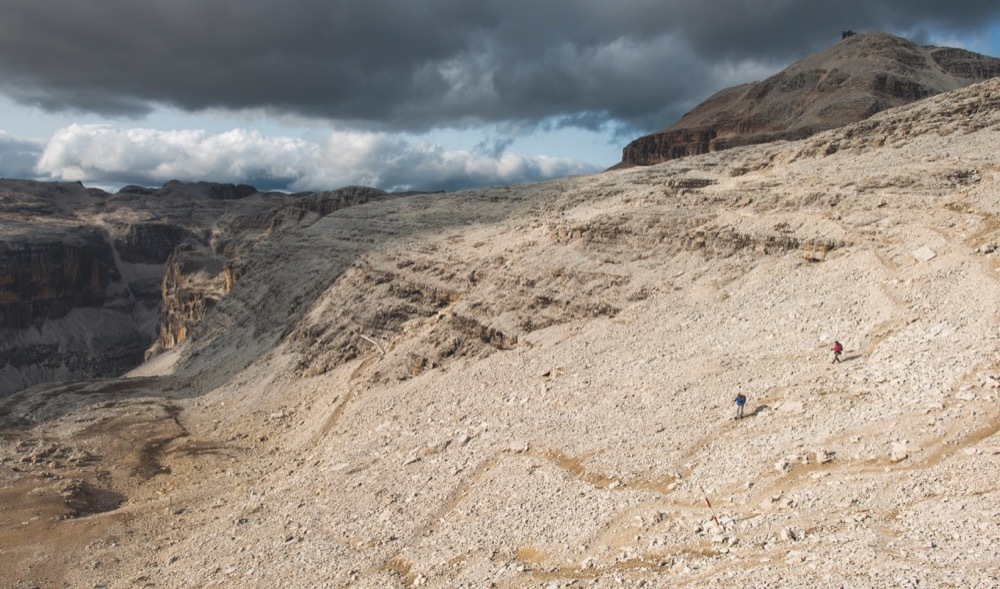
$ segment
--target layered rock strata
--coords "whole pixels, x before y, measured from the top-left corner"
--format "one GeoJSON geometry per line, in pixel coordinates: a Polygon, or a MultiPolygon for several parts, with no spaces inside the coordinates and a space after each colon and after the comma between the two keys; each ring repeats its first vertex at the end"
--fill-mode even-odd
{"type": "Polygon", "coordinates": [[[102,232],[94,228],[67,227],[62,230],[42,232],[42,235],[22,235],[0,243],[0,325],[8,329],[21,329],[65,316],[71,309],[78,307],[98,307],[104,304],[110,283],[120,280],[121,276],[115,264],[113,253],[102,232]]]}
{"type": "Polygon", "coordinates": [[[114,195],[79,184],[1,180],[0,189],[0,396],[46,381],[119,375],[148,357],[173,348],[232,289],[242,271],[243,258],[263,241],[293,227],[306,226],[337,210],[388,196],[383,191],[362,187],[293,195],[258,193],[252,186],[170,181],[160,189],[128,185],[114,195]]]}

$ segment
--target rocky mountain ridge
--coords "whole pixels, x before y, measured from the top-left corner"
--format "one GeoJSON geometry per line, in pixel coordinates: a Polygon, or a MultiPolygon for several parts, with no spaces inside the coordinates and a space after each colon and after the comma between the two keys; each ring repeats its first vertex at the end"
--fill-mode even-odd
{"type": "Polygon", "coordinates": [[[1000,161],[1000,79],[935,96],[799,141],[742,147],[655,165],[542,183],[374,200],[274,232],[245,250],[237,279],[180,344],[119,379],[70,382],[31,389],[0,400],[0,565],[9,586],[502,587],[991,587],[1000,583],[1000,491],[995,484],[1000,467],[1000,161]],[[732,400],[737,391],[750,397],[745,418],[734,420],[732,400]],[[830,362],[833,339],[845,343],[842,363],[830,362]]]}
{"type": "Polygon", "coordinates": [[[954,48],[922,46],[885,33],[865,33],[847,37],[828,49],[800,60],[766,80],[722,90],[706,100],[665,130],[636,139],[624,147],[621,166],[647,165],[739,146],[805,138],[818,132],[863,120],[880,111],[991,78],[1000,76],[1000,59],[954,48]]]}

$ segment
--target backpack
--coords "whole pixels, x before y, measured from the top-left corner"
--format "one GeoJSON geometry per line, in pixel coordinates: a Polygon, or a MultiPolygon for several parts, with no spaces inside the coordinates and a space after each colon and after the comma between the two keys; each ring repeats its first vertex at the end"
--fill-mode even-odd
{"type": "Polygon", "coordinates": [[[735,400],[736,404],[741,406],[745,404],[746,400],[746,396],[741,393],[737,395],[735,400]]]}

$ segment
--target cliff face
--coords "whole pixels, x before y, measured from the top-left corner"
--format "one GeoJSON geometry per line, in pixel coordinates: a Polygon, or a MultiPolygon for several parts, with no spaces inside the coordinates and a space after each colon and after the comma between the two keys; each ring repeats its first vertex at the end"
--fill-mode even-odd
{"type": "Polygon", "coordinates": [[[961,49],[953,48],[934,48],[929,51],[935,63],[948,73],[954,76],[971,80],[978,81],[1000,76],[1000,60],[961,49]]]}
{"type": "Polygon", "coordinates": [[[227,294],[235,281],[231,268],[227,268],[223,257],[216,255],[209,247],[187,244],[174,251],[167,262],[162,284],[162,302],[157,339],[145,354],[147,359],[173,348],[187,337],[189,329],[201,322],[208,311],[215,307],[219,300],[227,294]]]}
{"type": "Polygon", "coordinates": [[[54,229],[49,226],[38,232],[23,229],[0,244],[0,358],[0,396],[41,382],[71,378],[87,378],[120,374],[142,360],[142,351],[151,341],[149,327],[158,307],[158,297],[140,288],[144,280],[130,268],[119,268],[108,235],[98,227],[77,226],[54,229]]]}
{"type": "Polygon", "coordinates": [[[148,357],[173,348],[184,339],[237,283],[246,256],[263,241],[283,231],[309,224],[340,209],[387,197],[386,193],[362,186],[333,191],[292,195],[259,193],[250,185],[170,182],[158,189],[130,185],[113,195],[77,184],[0,180],[0,396],[46,381],[119,375],[148,357]]]}
{"type": "MultiPolygon", "coordinates": [[[[132,186],[113,195],[78,184],[0,180],[0,396],[50,380],[112,376],[133,368],[143,360],[145,350],[156,340],[163,297],[164,276],[171,254],[182,244],[204,248],[217,221],[231,208],[241,215],[279,208],[285,195],[256,200],[247,198],[257,192],[252,187],[206,183],[190,184],[171,182],[159,190],[132,186]]],[[[189,303],[197,308],[211,306],[211,296],[189,303]]],[[[200,315],[189,313],[189,322],[196,322],[200,315]]]]}
{"type": "Polygon", "coordinates": [[[333,191],[297,194],[286,198],[273,208],[255,208],[224,216],[217,221],[210,245],[188,242],[175,249],[167,261],[161,288],[162,302],[157,339],[145,354],[147,359],[172,349],[187,338],[189,334],[232,289],[244,272],[243,266],[246,258],[263,240],[274,237],[282,232],[309,225],[324,217],[344,208],[359,205],[388,197],[385,192],[373,188],[352,186],[333,191]]]}
{"type": "Polygon", "coordinates": [[[169,256],[181,242],[197,240],[195,235],[189,230],[181,226],[159,222],[149,223],[126,224],[120,228],[120,233],[114,240],[114,248],[118,253],[122,261],[132,263],[155,264],[164,264],[169,256]]]}
{"type": "Polygon", "coordinates": [[[47,320],[63,317],[72,309],[78,307],[98,307],[104,304],[108,286],[121,278],[114,261],[112,250],[102,233],[95,228],[71,228],[63,232],[50,232],[41,239],[28,237],[0,243],[0,329],[22,329],[47,320]]]}
{"type": "Polygon", "coordinates": [[[801,60],[766,80],[720,91],[663,131],[636,139],[624,148],[621,166],[644,165],[746,145],[766,143],[778,140],[799,140],[820,131],[839,127],[865,119],[878,112],[1000,75],[1000,59],[952,48],[923,47],[885,33],[869,33],[848,37],[829,49],[801,60]]]}

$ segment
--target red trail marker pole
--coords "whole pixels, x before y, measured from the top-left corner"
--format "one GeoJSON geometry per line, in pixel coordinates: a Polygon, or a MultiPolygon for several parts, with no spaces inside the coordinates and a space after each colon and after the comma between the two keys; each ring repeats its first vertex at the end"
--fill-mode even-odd
{"type": "Polygon", "coordinates": [[[702,486],[698,486],[702,492],[708,506],[713,516],[713,518],[719,529],[720,533],[723,532],[723,529],[710,502],[706,492],[702,486]]]}

